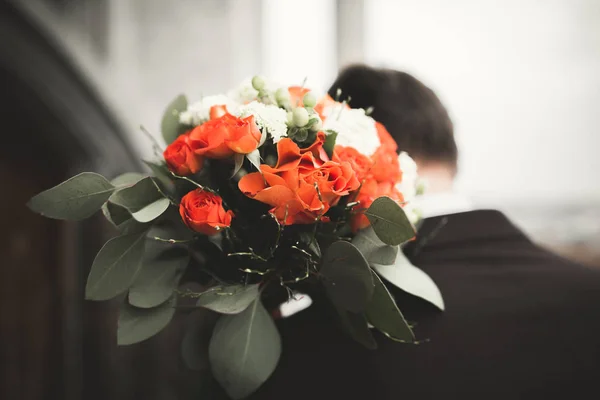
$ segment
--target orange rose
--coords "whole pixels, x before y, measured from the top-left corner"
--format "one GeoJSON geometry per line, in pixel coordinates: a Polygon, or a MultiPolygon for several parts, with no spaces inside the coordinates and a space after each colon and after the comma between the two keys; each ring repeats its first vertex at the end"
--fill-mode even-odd
{"type": "Polygon", "coordinates": [[[163,156],[170,171],[176,174],[184,176],[194,174],[199,171],[200,171],[203,165],[203,159],[200,155],[195,154],[189,145],[189,137],[187,133],[180,136],[165,149],[163,156]]]}
{"type": "Polygon", "coordinates": [[[362,182],[367,176],[373,166],[373,161],[368,157],[364,155],[354,148],[349,146],[344,146],[338,145],[337,147],[336,145],[333,159],[336,161],[344,161],[349,162],[353,169],[359,182],[362,182]]]}
{"type": "Polygon", "coordinates": [[[242,119],[227,113],[215,119],[212,119],[198,126],[191,131],[189,143],[196,154],[210,158],[226,158],[231,157],[234,153],[247,154],[251,152],[257,148],[261,135],[261,133],[254,121],[254,117],[250,116],[242,119]]]}
{"type": "Polygon", "coordinates": [[[388,181],[396,183],[400,181],[402,177],[402,172],[399,165],[397,152],[388,147],[381,145],[372,157],[374,164],[370,172],[373,177],[379,182],[384,182],[388,181]]]}
{"type": "Polygon", "coordinates": [[[276,166],[261,165],[262,174],[257,172],[246,175],[239,182],[239,189],[247,196],[271,206],[270,212],[285,225],[313,223],[329,210],[330,206],[336,204],[340,197],[348,194],[358,188],[359,184],[349,163],[345,162],[340,163],[331,161],[323,162],[319,157],[324,139],[324,135],[319,135],[314,144],[307,148],[301,149],[290,139],[283,139],[278,142],[278,162],[276,166]]]}
{"type": "Polygon", "coordinates": [[[358,188],[361,185],[350,163],[345,161],[339,162],[329,161],[318,168],[305,173],[301,173],[300,179],[304,182],[314,187],[318,188],[321,198],[327,207],[336,205],[341,197],[347,195],[358,188]]]}
{"type": "Polygon", "coordinates": [[[397,152],[397,144],[391,135],[387,130],[384,125],[376,121],[375,121],[378,136],[382,145],[387,148],[394,152],[397,152]]]}
{"type": "Polygon", "coordinates": [[[222,198],[215,194],[199,189],[197,189],[186,194],[181,200],[179,211],[183,221],[188,227],[194,231],[208,235],[214,235],[221,229],[228,228],[234,215],[232,211],[225,211],[222,205],[222,198]]]}

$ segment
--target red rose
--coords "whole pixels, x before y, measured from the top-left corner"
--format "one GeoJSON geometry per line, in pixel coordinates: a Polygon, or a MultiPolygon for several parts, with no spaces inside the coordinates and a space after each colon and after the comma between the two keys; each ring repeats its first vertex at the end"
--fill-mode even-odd
{"type": "MultiPolygon", "coordinates": [[[[234,153],[247,154],[256,149],[260,140],[261,133],[252,116],[245,118],[239,118],[227,113],[226,113],[215,119],[212,119],[198,126],[191,131],[189,135],[190,138],[189,143],[191,147],[197,155],[218,159],[231,157],[234,153]]],[[[214,115],[219,115],[222,110],[216,108],[210,113],[214,115]]]]}
{"type": "Polygon", "coordinates": [[[195,154],[189,145],[189,137],[187,133],[180,136],[166,148],[163,154],[165,160],[170,171],[176,174],[184,176],[194,174],[202,169],[203,163],[203,159],[200,155],[195,154]]]}
{"type": "Polygon", "coordinates": [[[225,211],[222,204],[222,198],[215,194],[199,189],[190,192],[183,197],[180,204],[180,214],[185,224],[194,231],[208,235],[214,235],[221,229],[228,228],[234,215],[232,211],[225,211]]]}

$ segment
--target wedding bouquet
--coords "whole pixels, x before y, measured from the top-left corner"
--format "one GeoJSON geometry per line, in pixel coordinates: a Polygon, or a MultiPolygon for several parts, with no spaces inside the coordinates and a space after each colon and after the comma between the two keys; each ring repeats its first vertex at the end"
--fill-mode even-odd
{"type": "Polygon", "coordinates": [[[214,327],[207,353],[212,373],[231,398],[240,399],[254,392],[274,372],[280,356],[281,340],[272,315],[282,288],[288,301],[305,287],[326,293],[342,327],[355,339],[370,349],[377,346],[370,329],[378,329],[393,341],[414,342],[415,337],[381,278],[442,308],[444,304],[434,283],[404,258],[399,246],[414,238],[418,212],[410,203],[416,192],[416,166],[406,153],[397,154],[397,147],[390,134],[363,109],[354,109],[328,96],[318,98],[305,87],[279,87],[258,76],[226,95],[208,96],[190,105],[182,95],[169,104],[160,126],[167,146],[158,160],[145,161],[153,174],[126,173],[110,181],[95,173],[84,172],[30,199],[29,208],[52,219],[81,220],[100,210],[120,233],[104,245],[93,262],[86,286],[87,300],[106,300],[122,296],[117,340],[122,346],[146,340],[164,328],[173,317],[179,300],[193,298],[195,306],[221,314],[214,327]],[[196,282],[202,290],[183,290],[183,283],[196,282]]]}

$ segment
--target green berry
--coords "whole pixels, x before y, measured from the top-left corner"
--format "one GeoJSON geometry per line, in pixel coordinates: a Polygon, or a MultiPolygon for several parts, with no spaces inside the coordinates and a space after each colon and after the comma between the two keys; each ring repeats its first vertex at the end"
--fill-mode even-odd
{"type": "Polygon", "coordinates": [[[303,98],[303,103],[304,107],[311,108],[313,108],[316,104],[317,100],[313,93],[311,92],[309,92],[305,94],[303,98]]]}
{"type": "Polygon", "coordinates": [[[293,122],[295,126],[299,127],[303,127],[307,125],[309,120],[309,116],[307,111],[305,108],[299,107],[293,110],[293,122]]]}
{"type": "Polygon", "coordinates": [[[321,130],[323,126],[321,121],[320,118],[317,118],[315,122],[314,121],[310,128],[311,130],[317,132],[321,130]]]}
{"type": "Polygon", "coordinates": [[[265,86],[265,82],[263,78],[259,76],[254,76],[252,79],[252,85],[255,90],[259,91],[263,90],[265,86]]]}
{"type": "Polygon", "coordinates": [[[293,113],[290,111],[288,112],[287,113],[287,121],[286,119],[287,125],[292,126],[294,125],[293,113]]]}
{"type": "Polygon", "coordinates": [[[288,104],[290,99],[288,90],[284,88],[279,88],[275,93],[275,98],[278,104],[280,105],[284,105],[288,104]]]}

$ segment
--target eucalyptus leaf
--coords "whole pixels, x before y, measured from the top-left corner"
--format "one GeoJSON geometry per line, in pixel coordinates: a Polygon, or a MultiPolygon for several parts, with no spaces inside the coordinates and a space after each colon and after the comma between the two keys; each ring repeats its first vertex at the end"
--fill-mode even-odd
{"type": "Polygon", "coordinates": [[[94,261],[89,274],[86,286],[86,299],[93,300],[107,300],[115,297],[125,291],[131,286],[141,267],[144,253],[146,232],[140,232],[140,233],[118,236],[110,240],[105,244],[97,255],[94,261]]]}
{"type": "Polygon", "coordinates": [[[148,222],[153,220],[160,216],[168,207],[170,203],[168,199],[164,197],[157,187],[154,181],[150,176],[139,181],[132,186],[119,190],[111,197],[110,201],[117,205],[125,208],[132,214],[133,218],[139,222],[148,222]]]}
{"type": "Polygon", "coordinates": [[[128,172],[118,176],[111,180],[111,183],[115,186],[132,185],[136,183],[145,177],[145,175],[139,173],[133,172],[128,172]]]}
{"type": "Polygon", "coordinates": [[[399,248],[398,246],[391,246],[384,243],[378,238],[371,226],[358,232],[353,239],[351,243],[358,248],[369,263],[374,263],[386,265],[394,264],[399,248]]]}
{"type": "Polygon", "coordinates": [[[209,347],[209,358],[213,375],[231,398],[235,400],[245,398],[259,388],[270,376],[277,366],[281,352],[281,340],[277,329],[271,317],[262,304],[260,298],[256,298],[253,303],[242,312],[238,314],[222,316],[216,324],[209,347]]]}
{"type": "Polygon", "coordinates": [[[156,178],[156,182],[163,193],[169,194],[173,194],[175,191],[175,184],[172,176],[168,168],[164,162],[159,163],[143,160],[143,161],[150,169],[156,178]]]}
{"type": "Polygon", "coordinates": [[[337,135],[339,134],[335,131],[331,130],[327,130],[326,132],[327,134],[323,147],[327,154],[330,158],[333,156],[333,152],[335,147],[337,135]]]}
{"type": "Polygon", "coordinates": [[[411,343],[415,340],[414,334],[401,312],[398,308],[394,299],[385,286],[377,274],[374,274],[375,288],[373,296],[366,310],[366,317],[371,324],[383,333],[394,340],[411,343]]]}
{"type": "Polygon", "coordinates": [[[188,103],[187,98],[181,94],[174,99],[167,107],[163,115],[161,123],[161,131],[164,139],[167,144],[172,143],[180,134],[184,132],[186,127],[181,125],[179,119],[179,114],[187,109],[188,103]]]}
{"type": "Polygon", "coordinates": [[[256,283],[251,285],[245,285],[217,286],[204,293],[197,301],[197,305],[224,314],[238,314],[245,310],[259,295],[259,288],[256,283]]]}
{"type": "Polygon", "coordinates": [[[171,297],[178,286],[180,279],[184,272],[189,262],[189,253],[184,249],[176,248],[172,248],[157,254],[147,251],[146,258],[143,263],[143,266],[130,289],[128,295],[129,303],[135,307],[144,308],[150,308],[155,307],[163,303],[171,297]]]}
{"type": "Polygon", "coordinates": [[[390,198],[384,196],[376,199],[364,213],[369,220],[376,234],[383,243],[390,245],[399,245],[411,239],[415,236],[415,232],[414,228],[400,205],[390,198]]]}
{"type": "Polygon", "coordinates": [[[299,236],[300,236],[301,242],[306,246],[310,253],[317,257],[319,260],[321,257],[321,250],[317,240],[315,239],[311,233],[305,232],[301,232],[299,236]]]}
{"type": "Polygon", "coordinates": [[[208,350],[210,339],[219,315],[207,309],[198,309],[189,315],[186,322],[185,331],[181,345],[181,352],[183,361],[189,369],[196,371],[204,371],[210,368],[208,357],[208,350]]]}
{"type": "Polygon", "coordinates": [[[85,172],[75,176],[60,184],[33,197],[27,204],[31,210],[49,218],[69,220],[80,220],[89,217],[101,208],[115,190],[115,187],[102,176],[98,174],[89,172],[85,172]]]}
{"type": "Polygon", "coordinates": [[[356,341],[364,346],[368,349],[377,349],[377,344],[369,328],[367,319],[364,313],[354,313],[350,311],[344,310],[334,305],[337,311],[340,323],[345,331],[356,341]]]}
{"type": "Polygon", "coordinates": [[[439,289],[433,280],[422,270],[412,265],[402,252],[399,252],[394,265],[386,265],[372,264],[372,266],[379,275],[397,287],[406,292],[429,302],[441,310],[445,309],[444,301],[439,289]]]}
{"type": "Polygon", "coordinates": [[[342,309],[354,312],[359,312],[364,310],[373,295],[374,286],[372,274],[369,265],[361,253],[355,246],[348,242],[344,241],[337,241],[330,245],[323,257],[320,273],[324,280],[324,284],[327,290],[328,295],[337,306],[342,309]]]}
{"type": "Polygon", "coordinates": [[[259,171],[260,171],[260,167],[261,163],[260,154],[258,150],[259,149],[256,149],[250,153],[246,155],[246,157],[255,168],[259,171]]]}
{"type": "Polygon", "coordinates": [[[131,305],[126,302],[122,303],[119,314],[117,334],[117,341],[118,345],[128,345],[140,342],[153,336],[166,327],[171,320],[175,312],[176,297],[174,296],[167,301],[155,308],[138,308],[131,305]]]}
{"type": "Polygon", "coordinates": [[[118,229],[121,234],[125,234],[134,233],[146,229],[146,226],[142,223],[136,221],[128,210],[109,201],[102,206],[102,211],[106,219],[114,225],[118,229]]]}

